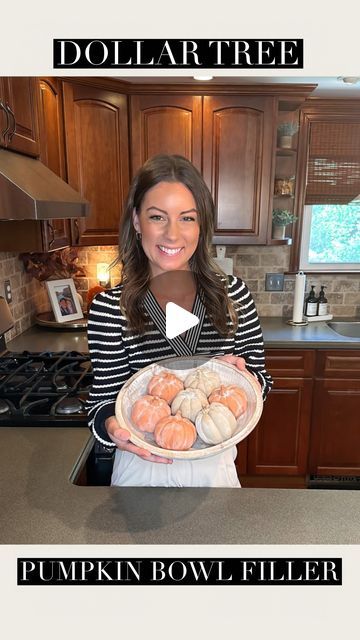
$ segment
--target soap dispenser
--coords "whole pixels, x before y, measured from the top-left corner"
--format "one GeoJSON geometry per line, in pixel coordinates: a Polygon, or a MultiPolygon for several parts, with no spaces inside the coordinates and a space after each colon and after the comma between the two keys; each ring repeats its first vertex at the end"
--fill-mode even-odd
{"type": "Polygon", "coordinates": [[[328,301],[325,295],[325,291],[323,290],[327,287],[325,285],[321,285],[321,289],[318,300],[318,315],[321,316],[326,316],[328,313],[328,301]]]}

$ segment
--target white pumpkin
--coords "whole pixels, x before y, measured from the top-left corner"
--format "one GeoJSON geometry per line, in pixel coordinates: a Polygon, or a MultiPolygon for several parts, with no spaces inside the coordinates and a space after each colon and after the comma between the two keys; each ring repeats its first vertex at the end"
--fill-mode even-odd
{"type": "Polygon", "coordinates": [[[206,395],[201,390],[189,388],[179,392],[174,399],[171,405],[171,411],[174,416],[179,411],[181,416],[195,422],[195,419],[200,410],[208,405],[208,401],[206,395]]]}
{"type": "Polygon", "coordinates": [[[218,444],[232,437],[236,429],[237,422],[232,412],[226,407],[220,403],[213,402],[199,412],[196,418],[195,423],[196,429],[199,436],[206,444],[218,444]]]}
{"type": "Polygon", "coordinates": [[[199,389],[204,392],[206,396],[209,396],[212,391],[221,384],[220,378],[218,374],[214,371],[205,367],[197,368],[193,371],[189,373],[184,382],[184,388],[190,388],[199,389]]]}

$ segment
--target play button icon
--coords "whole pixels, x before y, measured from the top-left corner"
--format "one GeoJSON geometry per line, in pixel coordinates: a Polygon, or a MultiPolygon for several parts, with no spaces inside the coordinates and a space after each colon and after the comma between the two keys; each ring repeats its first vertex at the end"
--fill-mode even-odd
{"type": "Polygon", "coordinates": [[[166,338],[172,339],[187,331],[189,329],[195,326],[199,323],[199,318],[176,304],[169,301],[166,305],[166,338]]]}

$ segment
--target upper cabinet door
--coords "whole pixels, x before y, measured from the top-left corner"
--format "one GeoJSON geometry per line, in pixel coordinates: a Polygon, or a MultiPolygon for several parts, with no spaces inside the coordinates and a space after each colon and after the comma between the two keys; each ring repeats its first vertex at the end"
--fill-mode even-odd
{"type": "Polygon", "coordinates": [[[203,175],[212,193],[215,203],[216,213],[214,241],[218,243],[241,244],[266,244],[268,217],[270,213],[272,197],[276,102],[273,97],[222,96],[205,96],[204,102],[203,163],[203,175]]]}
{"type": "Polygon", "coordinates": [[[40,160],[55,173],[64,180],[66,180],[66,173],[65,150],[62,99],[62,93],[61,80],[57,78],[40,78],[38,87],[40,98],[39,125],[40,123],[40,160]]]}
{"type": "MultiPolygon", "coordinates": [[[[61,80],[57,78],[39,78],[40,106],[39,114],[40,136],[40,160],[51,170],[64,180],[66,180],[65,151],[62,100],[62,93],[61,80]]],[[[43,225],[43,235],[44,250],[48,251],[57,249],[61,249],[70,245],[71,240],[70,235],[70,221],[66,219],[54,219],[42,223],[43,225]]]]}
{"type": "Polygon", "coordinates": [[[9,127],[9,115],[6,111],[5,105],[5,101],[4,82],[5,78],[0,77],[0,147],[5,146],[5,135],[9,127]]]}
{"type": "Polygon", "coordinates": [[[187,157],[201,171],[202,109],[202,100],[200,96],[195,96],[163,94],[164,95],[137,95],[131,96],[131,141],[132,175],[134,176],[137,171],[148,158],[159,153],[178,154],[187,157]]]}
{"type": "Polygon", "coordinates": [[[91,204],[90,216],[72,222],[73,232],[73,244],[86,245],[117,244],[120,218],[129,183],[128,136],[127,99],[124,95],[99,88],[67,82],[63,83],[68,183],[82,194],[91,204]]]}
{"type": "Polygon", "coordinates": [[[3,105],[0,121],[1,133],[5,122],[6,133],[4,137],[0,136],[0,145],[19,152],[32,156],[38,156],[40,151],[39,138],[38,105],[37,79],[33,77],[3,77],[0,86],[0,98],[3,105]]]}

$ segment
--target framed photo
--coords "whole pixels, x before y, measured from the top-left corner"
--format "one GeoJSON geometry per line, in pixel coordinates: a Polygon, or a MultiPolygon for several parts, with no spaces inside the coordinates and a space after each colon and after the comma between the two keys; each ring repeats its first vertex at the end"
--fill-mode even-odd
{"type": "Polygon", "coordinates": [[[69,279],[53,280],[46,281],[46,285],[51,305],[56,321],[60,323],[83,318],[83,314],[76,290],[74,282],[70,277],[69,279]]]}

